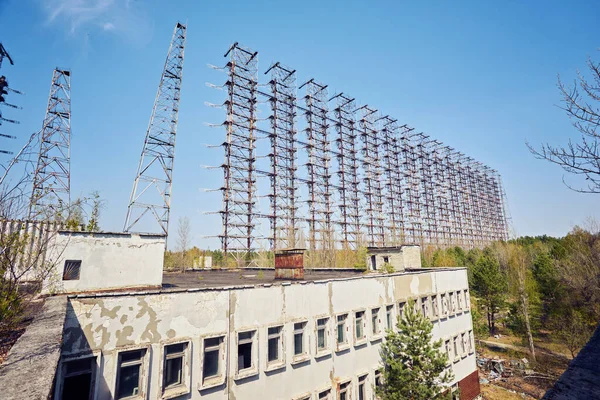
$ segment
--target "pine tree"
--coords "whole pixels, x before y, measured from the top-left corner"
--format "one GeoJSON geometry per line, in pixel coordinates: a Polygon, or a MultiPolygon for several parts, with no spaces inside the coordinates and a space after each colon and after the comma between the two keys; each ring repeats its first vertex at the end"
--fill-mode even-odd
{"type": "Polygon", "coordinates": [[[441,351],[442,340],[432,342],[432,323],[424,316],[414,309],[414,304],[409,304],[405,309],[405,317],[397,321],[397,332],[389,330],[380,351],[383,367],[383,382],[376,390],[378,398],[382,400],[425,400],[450,398],[448,387],[443,385],[452,381],[453,377],[452,372],[446,370],[448,359],[446,354],[441,351]]]}

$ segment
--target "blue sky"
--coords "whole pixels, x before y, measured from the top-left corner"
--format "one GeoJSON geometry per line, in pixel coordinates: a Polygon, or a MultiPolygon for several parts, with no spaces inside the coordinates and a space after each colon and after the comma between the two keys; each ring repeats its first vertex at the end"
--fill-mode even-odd
{"type": "Polygon", "coordinates": [[[225,65],[224,53],[235,40],[259,52],[260,75],[276,60],[297,69],[299,83],[313,77],[329,85],[331,92],[342,91],[433,136],[496,169],[502,174],[516,233],[562,235],[589,217],[598,217],[598,196],[573,193],[562,184],[562,169],[531,157],[524,141],[560,143],[577,136],[565,114],[555,106],[561,101],[556,87],[557,73],[570,82],[589,56],[599,59],[600,7],[596,2],[482,2],[248,1],[70,0],[0,0],[0,40],[13,56],[16,66],[3,65],[11,86],[27,93],[17,101],[25,110],[9,112],[21,120],[20,126],[2,127],[20,138],[11,145],[15,152],[29,135],[40,128],[44,114],[53,67],[72,69],[72,194],[77,195],[99,190],[107,202],[100,225],[107,230],[121,230],[145,132],[175,21],[189,22],[174,175],[172,210],[172,234],[180,216],[190,216],[194,245],[217,248],[218,240],[203,238],[220,232],[219,216],[202,214],[220,208],[220,193],[207,193],[202,190],[221,186],[221,171],[201,169],[201,165],[220,165],[223,151],[203,146],[221,143],[225,131],[205,126],[205,122],[221,123],[224,112],[204,106],[206,101],[220,103],[224,94],[206,86],[206,81],[221,85],[226,77],[206,64],[225,65]]]}

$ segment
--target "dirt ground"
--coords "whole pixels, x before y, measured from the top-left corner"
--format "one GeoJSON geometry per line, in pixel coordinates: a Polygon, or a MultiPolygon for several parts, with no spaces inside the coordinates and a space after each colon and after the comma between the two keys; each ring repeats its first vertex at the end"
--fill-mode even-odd
{"type": "Polygon", "coordinates": [[[482,384],[481,387],[482,400],[513,400],[534,399],[534,398],[526,395],[524,396],[520,394],[512,392],[508,390],[498,386],[491,384],[482,384]]]}
{"type": "Polygon", "coordinates": [[[549,350],[550,347],[554,350],[558,348],[550,343],[540,343],[540,347],[536,347],[537,362],[533,362],[527,348],[522,346],[520,339],[503,335],[500,339],[486,338],[487,345],[479,341],[477,357],[506,359],[505,366],[510,367],[509,361],[525,358],[530,361],[527,367],[530,371],[529,376],[515,369],[512,375],[495,379],[490,378],[489,372],[480,368],[480,378],[490,379],[490,383],[481,385],[484,398],[493,400],[518,398],[523,399],[541,399],[547,391],[564,371],[568,365],[570,358],[563,351],[557,352],[549,350]],[[494,347],[493,342],[501,344],[504,348],[494,347]],[[517,393],[513,393],[502,389],[507,389],[517,393]]]}

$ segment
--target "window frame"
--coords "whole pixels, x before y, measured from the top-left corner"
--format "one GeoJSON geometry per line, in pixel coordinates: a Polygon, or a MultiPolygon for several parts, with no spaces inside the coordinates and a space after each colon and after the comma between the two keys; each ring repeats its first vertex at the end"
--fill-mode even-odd
{"type": "Polygon", "coordinates": [[[427,295],[419,297],[420,307],[419,306],[420,312],[426,319],[431,320],[430,299],[431,298],[427,295]],[[425,300],[425,302],[422,301],[425,300]]]}
{"type": "Polygon", "coordinates": [[[367,389],[368,385],[367,386],[369,375],[368,373],[359,373],[357,376],[357,383],[356,388],[357,386],[356,395],[356,400],[360,400],[360,391],[361,381],[362,381],[364,393],[364,399],[366,400],[369,398],[367,389]]]}
{"type": "Polygon", "coordinates": [[[461,358],[463,358],[467,357],[469,353],[468,352],[467,333],[466,331],[460,334],[461,346],[461,358]]]}
{"type": "Polygon", "coordinates": [[[433,294],[429,297],[431,297],[431,321],[435,321],[439,320],[440,316],[440,307],[438,301],[439,297],[437,294],[433,294]]]}
{"type": "Polygon", "coordinates": [[[369,324],[371,329],[370,332],[370,341],[377,341],[382,339],[384,330],[381,329],[381,316],[382,306],[377,306],[379,307],[374,307],[370,309],[369,318],[370,323],[369,324]],[[377,310],[375,315],[377,322],[377,330],[375,333],[374,329],[373,323],[374,319],[373,318],[373,311],[377,310]]]}
{"type": "Polygon", "coordinates": [[[473,354],[475,350],[475,344],[474,339],[473,330],[469,330],[468,333],[468,354],[473,354]]]}
{"type": "Polygon", "coordinates": [[[191,382],[192,378],[190,372],[192,343],[191,338],[179,338],[176,340],[161,342],[160,347],[159,385],[161,399],[169,399],[190,393],[191,389],[191,382]],[[185,344],[185,347],[183,351],[182,376],[182,383],[178,385],[168,388],[164,388],[164,379],[166,355],[166,346],[177,345],[178,344],[185,344]]]}
{"type": "MultiPolygon", "coordinates": [[[[328,315],[323,315],[315,317],[315,358],[321,358],[331,354],[331,348],[330,325],[332,317],[328,315]],[[325,320],[324,329],[324,335],[325,345],[323,349],[319,349],[318,337],[319,325],[319,320],[325,320]]],[[[337,341],[337,331],[336,333],[336,343],[337,341]]]]}
{"type": "Polygon", "coordinates": [[[148,378],[148,374],[150,359],[150,354],[151,350],[149,345],[147,346],[125,347],[118,350],[116,354],[115,361],[116,365],[115,366],[114,373],[115,379],[113,387],[114,391],[113,397],[115,400],[128,399],[126,400],[135,399],[145,399],[147,394],[148,378]],[[145,351],[140,362],[140,373],[139,384],[140,390],[137,395],[120,398],[118,398],[119,381],[121,368],[120,358],[123,353],[131,352],[134,351],[145,351]]]}
{"type": "Polygon", "coordinates": [[[265,330],[266,344],[265,372],[269,372],[274,371],[280,369],[284,367],[286,362],[285,345],[285,326],[282,324],[274,324],[272,325],[268,325],[265,330]],[[270,336],[279,337],[278,348],[279,358],[273,361],[269,361],[269,341],[272,337],[270,336]],[[278,328],[280,329],[278,334],[269,334],[269,330],[274,328],[278,328]]]}
{"type": "Polygon", "coordinates": [[[383,382],[383,369],[381,368],[376,368],[373,370],[373,374],[374,378],[372,387],[376,390],[377,386],[378,388],[377,381],[378,379],[380,382],[380,386],[383,382]]]}
{"type": "Polygon", "coordinates": [[[464,303],[463,295],[462,297],[463,292],[462,290],[458,290],[456,291],[457,305],[457,313],[462,313],[464,309],[464,308],[463,301],[464,303]]]}
{"type": "Polygon", "coordinates": [[[303,320],[293,321],[292,324],[291,334],[292,352],[292,365],[306,362],[310,358],[310,354],[308,332],[308,321],[304,319],[303,320]],[[296,346],[295,336],[298,330],[296,328],[296,324],[302,324],[302,348],[303,352],[295,355],[295,344],[296,346]]]}
{"type": "Polygon", "coordinates": [[[458,362],[461,358],[461,355],[459,351],[460,349],[460,345],[458,341],[460,335],[454,335],[452,339],[453,347],[454,358],[453,361],[454,363],[458,362]]]}
{"type": "Polygon", "coordinates": [[[440,295],[441,309],[440,318],[446,318],[449,316],[450,312],[450,306],[448,297],[448,293],[441,293],[440,295]]]}
{"type": "Polygon", "coordinates": [[[450,367],[452,364],[454,359],[453,350],[453,345],[452,340],[454,340],[450,337],[445,337],[443,340],[444,345],[444,349],[446,353],[447,357],[447,360],[446,367],[450,367]]]}
{"type": "Polygon", "coordinates": [[[324,399],[326,400],[333,400],[332,395],[332,388],[330,385],[329,387],[318,389],[316,392],[316,400],[320,400],[319,396],[327,392],[328,397],[324,399]]]}
{"type": "Polygon", "coordinates": [[[352,326],[353,330],[354,346],[357,347],[362,346],[367,343],[368,338],[367,333],[367,326],[365,318],[366,316],[366,309],[359,309],[353,311],[353,324],[352,326]],[[361,323],[362,336],[360,339],[357,334],[357,314],[362,312],[361,323]]]}
{"type": "Polygon", "coordinates": [[[400,319],[404,320],[405,316],[405,312],[408,302],[408,300],[406,299],[402,299],[397,303],[398,305],[398,319],[400,319]]]}
{"type": "Polygon", "coordinates": [[[346,400],[352,400],[352,391],[353,387],[351,379],[345,379],[347,380],[340,381],[338,385],[337,396],[337,400],[341,400],[342,389],[342,385],[346,385],[343,392],[347,394],[346,400]]]}
{"type": "Polygon", "coordinates": [[[95,399],[97,396],[97,388],[98,376],[102,361],[101,359],[102,355],[101,351],[96,351],[90,352],[79,353],[67,356],[63,356],[61,357],[57,371],[56,384],[54,391],[54,398],[61,399],[63,394],[64,380],[66,377],[65,367],[68,362],[77,361],[89,358],[94,359],[94,363],[92,365],[92,375],[90,385],[90,399],[95,399]]]}
{"type": "Polygon", "coordinates": [[[386,305],[386,329],[392,330],[393,331],[395,327],[394,318],[394,304],[390,304],[386,305]]]}
{"type": "Polygon", "coordinates": [[[77,260],[69,259],[65,259],[63,265],[62,281],[79,281],[81,278],[81,271],[82,261],[81,259],[77,260]],[[67,265],[67,263],[76,263],[77,271],[77,276],[76,278],[66,279],[67,265]]]}
{"type": "Polygon", "coordinates": [[[467,289],[464,289],[464,293],[465,303],[464,311],[466,312],[470,311],[471,308],[470,303],[470,295],[468,287],[467,289]]]}
{"type": "Polygon", "coordinates": [[[226,331],[214,334],[206,335],[200,337],[199,356],[200,361],[199,366],[201,370],[198,386],[198,390],[203,390],[219,386],[225,383],[226,377],[226,359],[228,347],[227,335],[226,331]],[[222,338],[222,342],[219,344],[220,349],[218,370],[220,371],[216,376],[212,376],[205,379],[204,374],[204,362],[206,353],[205,340],[215,339],[216,338],[222,338]]]}
{"type": "Polygon", "coordinates": [[[335,315],[335,336],[336,352],[340,352],[346,350],[350,347],[350,342],[348,332],[348,325],[349,313],[348,312],[335,315]],[[339,318],[343,316],[343,326],[344,342],[339,342],[338,330],[340,325],[339,318]]]}
{"type": "Polygon", "coordinates": [[[234,332],[236,348],[234,361],[235,367],[234,380],[239,380],[254,376],[259,373],[258,347],[259,339],[259,330],[256,328],[244,328],[234,332]],[[240,344],[244,344],[249,340],[244,338],[244,343],[240,343],[239,335],[245,333],[253,333],[250,342],[252,344],[251,351],[251,366],[240,370],[239,367],[239,348],[240,344]]]}

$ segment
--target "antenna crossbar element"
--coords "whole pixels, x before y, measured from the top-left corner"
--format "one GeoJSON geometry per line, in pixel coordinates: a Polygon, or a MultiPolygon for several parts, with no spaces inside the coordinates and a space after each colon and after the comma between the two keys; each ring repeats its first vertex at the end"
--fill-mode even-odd
{"type": "Polygon", "coordinates": [[[124,228],[124,232],[141,231],[168,234],[176,135],[182,82],[186,34],[187,26],[177,22],[173,33],[153,108],[129,202],[124,228]]]}
{"type": "Polygon", "coordinates": [[[70,151],[71,129],[71,72],[68,70],[56,68],[53,73],[51,86],[46,114],[40,134],[40,149],[36,168],[34,174],[29,213],[29,219],[54,220],[60,220],[66,216],[60,214],[70,205],[70,151]]]}

